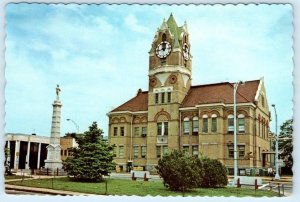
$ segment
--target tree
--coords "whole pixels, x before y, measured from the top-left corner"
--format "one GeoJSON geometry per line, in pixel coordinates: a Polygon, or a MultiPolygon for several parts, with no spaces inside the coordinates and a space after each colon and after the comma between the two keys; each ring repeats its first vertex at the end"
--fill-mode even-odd
{"type": "Polygon", "coordinates": [[[158,161],[158,165],[156,167],[157,171],[158,169],[158,173],[163,179],[163,184],[168,188],[173,191],[179,191],[183,192],[183,193],[192,188],[196,187],[196,179],[200,178],[200,173],[195,170],[195,158],[187,155],[182,151],[176,150],[172,151],[172,152],[165,155],[158,161]]]}
{"type": "Polygon", "coordinates": [[[115,163],[113,163],[113,146],[108,145],[108,142],[102,138],[103,131],[99,129],[96,122],[93,122],[88,131],[84,132],[84,134],[80,136],[75,136],[75,139],[78,144],[78,148],[70,148],[71,156],[72,157],[68,157],[63,163],[64,168],[68,174],[68,176],[76,180],[81,181],[103,181],[103,175],[107,175],[109,172],[115,168],[115,163]]]}
{"type": "Polygon", "coordinates": [[[280,152],[279,157],[284,160],[285,164],[285,167],[291,172],[293,165],[293,158],[292,154],[293,150],[293,144],[292,140],[293,130],[293,119],[290,119],[286,121],[280,126],[280,132],[279,137],[278,148],[280,152]]]}

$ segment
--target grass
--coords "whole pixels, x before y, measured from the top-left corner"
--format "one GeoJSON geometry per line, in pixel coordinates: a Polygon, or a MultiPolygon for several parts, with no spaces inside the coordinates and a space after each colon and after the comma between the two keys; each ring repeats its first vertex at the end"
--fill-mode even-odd
{"type": "MultiPolygon", "coordinates": [[[[18,175],[6,175],[4,176],[5,180],[18,179],[22,179],[22,176],[18,175]]],[[[31,178],[28,176],[23,176],[23,178],[31,178]]]]}
{"type": "MultiPolygon", "coordinates": [[[[182,196],[182,192],[175,192],[171,191],[164,187],[162,182],[155,182],[151,181],[147,182],[141,181],[135,181],[119,179],[107,179],[107,195],[131,195],[144,196],[148,195],[155,196],[182,196]]],[[[31,187],[51,188],[58,190],[65,190],[77,192],[96,194],[105,195],[105,182],[90,183],[86,182],[75,182],[71,181],[67,178],[56,178],[54,179],[38,179],[32,180],[8,182],[7,184],[21,185],[31,187]],[[52,180],[54,181],[52,186],[52,180]]],[[[190,191],[185,193],[185,196],[236,196],[240,197],[249,196],[256,197],[269,196],[267,197],[277,196],[277,194],[271,191],[263,190],[259,190],[255,191],[254,188],[239,188],[241,189],[229,187],[225,188],[202,188],[194,189],[190,191]]]]}

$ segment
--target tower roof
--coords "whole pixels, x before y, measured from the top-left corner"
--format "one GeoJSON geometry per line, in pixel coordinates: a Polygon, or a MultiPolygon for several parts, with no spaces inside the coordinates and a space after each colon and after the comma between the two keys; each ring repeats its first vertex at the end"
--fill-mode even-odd
{"type": "MultiPolygon", "coordinates": [[[[164,18],[162,23],[160,27],[158,28],[158,32],[161,31],[169,30],[172,36],[172,37],[174,44],[174,48],[180,48],[180,41],[181,41],[180,37],[182,32],[187,32],[187,24],[185,20],[184,25],[179,27],[177,24],[175,19],[172,13],[171,13],[167,21],[166,22],[165,18],[164,18]]],[[[154,49],[152,46],[149,52],[149,53],[153,53],[154,49]]]]}
{"type": "Polygon", "coordinates": [[[174,37],[174,48],[176,48],[180,46],[179,40],[180,42],[180,36],[183,31],[184,31],[182,27],[178,27],[178,26],[172,13],[171,13],[167,21],[167,24],[171,33],[174,37]]]}

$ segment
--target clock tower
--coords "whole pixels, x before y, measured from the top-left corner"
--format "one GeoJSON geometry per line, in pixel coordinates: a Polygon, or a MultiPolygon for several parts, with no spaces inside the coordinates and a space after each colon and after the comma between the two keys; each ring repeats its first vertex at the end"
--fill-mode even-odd
{"type": "Polygon", "coordinates": [[[149,165],[157,163],[157,158],[154,151],[160,151],[180,148],[180,116],[179,107],[186,96],[191,86],[191,81],[192,59],[190,48],[189,36],[186,23],[182,26],[178,26],[172,14],[167,21],[163,20],[155,35],[149,55],[149,76],[148,105],[148,130],[147,141],[155,144],[147,144],[147,164],[149,165]]]}
{"type": "Polygon", "coordinates": [[[189,37],[186,21],[182,27],[178,27],[172,13],[166,22],[164,18],[162,25],[158,29],[154,38],[151,49],[149,53],[149,105],[158,104],[175,103],[180,104],[188,92],[191,85],[192,55],[191,57],[189,37]],[[160,98],[162,96],[156,95],[165,91],[164,97],[160,98]]]}

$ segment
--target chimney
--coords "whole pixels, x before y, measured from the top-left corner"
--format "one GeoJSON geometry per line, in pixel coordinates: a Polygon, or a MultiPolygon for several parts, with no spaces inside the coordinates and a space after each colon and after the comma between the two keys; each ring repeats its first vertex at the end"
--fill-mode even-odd
{"type": "Polygon", "coordinates": [[[142,89],[140,89],[142,88],[138,89],[137,95],[140,95],[138,94],[142,93],[142,89]]]}

